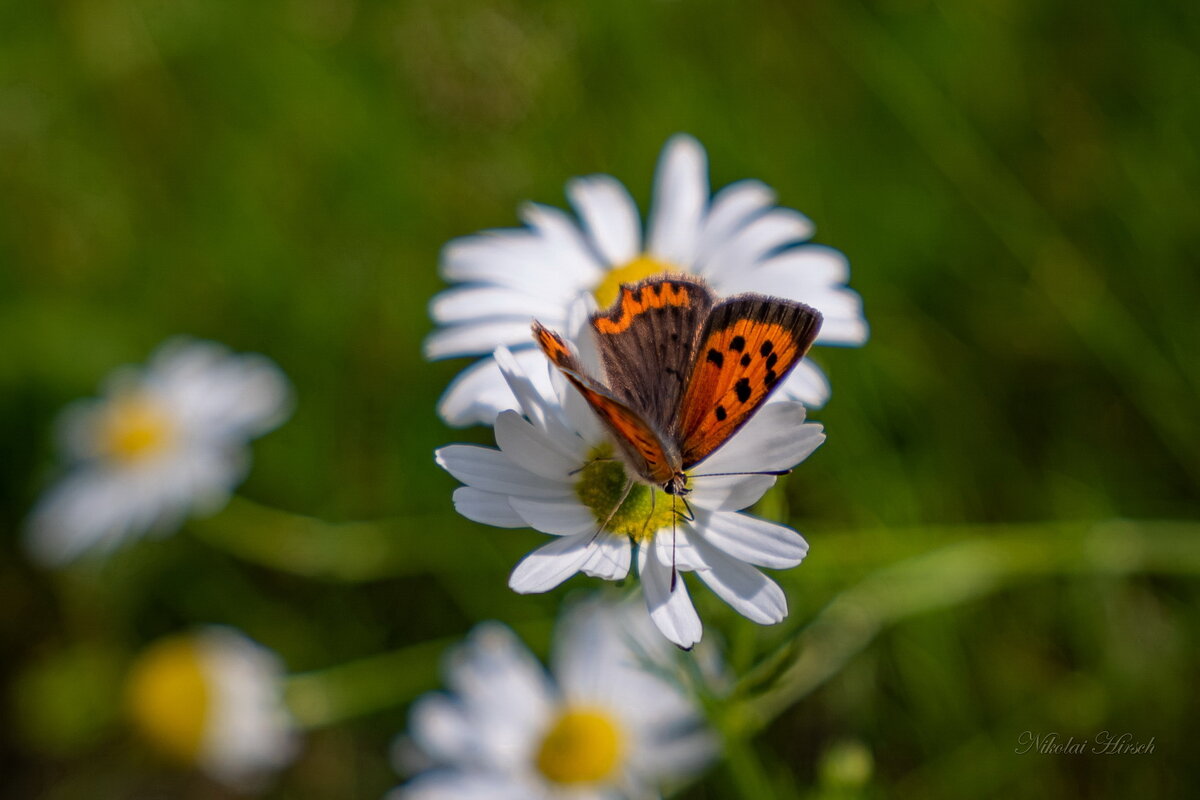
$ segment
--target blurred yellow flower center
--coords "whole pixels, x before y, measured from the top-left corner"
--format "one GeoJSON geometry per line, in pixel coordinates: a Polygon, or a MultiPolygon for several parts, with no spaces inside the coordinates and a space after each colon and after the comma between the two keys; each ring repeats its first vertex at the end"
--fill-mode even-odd
{"type": "Polygon", "coordinates": [[[602,781],[613,774],[620,762],[624,745],[622,732],[610,714],[594,709],[578,708],[565,710],[545,734],[536,757],[537,767],[545,778],[558,784],[578,784],[602,781]]]}
{"type": "Polygon", "coordinates": [[[678,267],[643,254],[623,265],[611,270],[593,291],[600,309],[606,309],[617,299],[620,286],[627,283],[632,283],[663,273],[683,273],[678,267]]]}
{"type": "Polygon", "coordinates": [[[200,752],[207,726],[210,705],[209,686],[195,641],[188,637],[173,637],[154,644],[141,655],[132,668],[127,685],[128,708],[133,721],[147,739],[169,755],[188,762],[194,762],[200,752]]]}
{"type": "Polygon", "coordinates": [[[159,452],[169,445],[174,437],[174,427],[170,418],[159,405],[144,396],[132,394],[115,397],[105,410],[100,425],[100,445],[103,452],[110,457],[125,462],[136,461],[159,452]]]}
{"type": "Polygon", "coordinates": [[[612,511],[625,492],[629,480],[623,463],[613,457],[613,448],[606,444],[593,450],[586,465],[579,473],[575,488],[579,500],[592,511],[599,525],[609,520],[605,530],[626,535],[638,542],[650,541],[657,531],[672,526],[672,499],[659,489],[635,481],[618,509],[612,511]]]}

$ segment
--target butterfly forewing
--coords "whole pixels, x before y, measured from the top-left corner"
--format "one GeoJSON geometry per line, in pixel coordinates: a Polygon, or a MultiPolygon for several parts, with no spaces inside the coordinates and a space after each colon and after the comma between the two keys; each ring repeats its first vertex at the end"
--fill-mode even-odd
{"type": "Polygon", "coordinates": [[[819,312],[801,303],[758,295],[742,295],[723,302],[713,308],[700,338],[677,417],[677,427],[673,429],[680,448],[683,468],[688,469],[703,460],[726,441],[752,416],[807,352],[819,330],[822,318],[819,312]]]}
{"type": "Polygon", "coordinates": [[[654,483],[665,483],[673,476],[677,468],[678,456],[676,448],[663,445],[665,438],[652,428],[642,415],[614,396],[609,389],[589,377],[583,372],[578,360],[559,336],[535,322],[533,328],[535,341],[547,356],[579,392],[603,424],[608,428],[627,459],[641,477],[654,483]]]}
{"type": "Polygon", "coordinates": [[[698,338],[715,300],[711,292],[700,281],[671,274],[622,286],[618,298],[610,309],[594,314],[591,319],[607,383],[615,395],[663,431],[673,430],[698,338]]]}

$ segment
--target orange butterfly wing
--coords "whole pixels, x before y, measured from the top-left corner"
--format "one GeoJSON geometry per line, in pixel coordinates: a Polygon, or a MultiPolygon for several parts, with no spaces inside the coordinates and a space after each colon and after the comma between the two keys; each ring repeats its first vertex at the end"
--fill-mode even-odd
{"type": "Polygon", "coordinates": [[[583,373],[577,359],[561,337],[535,322],[533,326],[534,339],[547,356],[580,393],[605,426],[612,432],[618,444],[641,477],[656,484],[663,484],[676,473],[671,464],[672,459],[662,442],[663,438],[638,414],[612,395],[609,390],[583,373]]]}
{"type": "Polygon", "coordinates": [[[752,416],[803,357],[819,332],[822,318],[819,312],[801,303],[758,295],[740,295],[719,304],[712,310],[700,339],[684,396],[679,409],[677,433],[684,469],[689,469],[721,446],[752,416]]]}

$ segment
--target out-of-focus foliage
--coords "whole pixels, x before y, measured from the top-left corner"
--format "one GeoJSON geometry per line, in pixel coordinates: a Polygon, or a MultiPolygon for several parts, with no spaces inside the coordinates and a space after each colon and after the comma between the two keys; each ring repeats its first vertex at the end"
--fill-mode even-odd
{"type": "MultiPolygon", "coordinates": [[[[1074,535],[1058,522],[1200,518],[1200,352],[1195,345],[1200,243],[1200,10],[1186,3],[883,0],[839,2],[382,3],[347,0],[67,0],[0,4],[0,668],[4,687],[0,763],[7,797],[221,797],[213,783],[161,763],[128,733],[114,688],[133,653],[156,637],[201,623],[231,624],[278,652],[294,674],[333,669],[294,682],[295,703],[316,727],[273,797],[375,797],[397,782],[387,752],[411,696],[435,685],[439,650],[480,619],[503,618],[541,647],[563,591],[521,598],[506,590],[506,572],[539,535],[481,528],[451,512],[453,480],[432,465],[432,448],[451,440],[489,441],[486,430],[448,431],[435,420],[434,401],[461,363],[424,364],[420,350],[440,245],[454,236],[515,224],[518,201],[561,203],[564,179],[597,170],[617,174],[644,203],[661,143],[682,129],[708,146],[714,185],[757,176],[818,223],[818,239],[846,252],[873,331],[865,349],[819,353],[835,389],[821,419],[830,438],[766,509],[809,534],[810,559],[784,578],[793,611],[780,628],[760,629],[700,596],[702,616],[722,621],[733,666],[743,672],[788,640],[841,592],[894,562],[967,539],[1019,548],[1028,539],[1074,535]],[[271,356],[292,378],[299,402],[291,422],[255,444],[255,468],[234,506],[175,535],[54,575],[28,567],[17,543],[20,520],[55,472],[50,424],[59,407],[178,332],[271,356]],[[314,681],[341,697],[344,718],[304,703],[314,681]],[[385,518],[377,527],[279,519],[272,507],[336,522],[385,518]]],[[[1200,784],[1192,746],[1199,733],[1196,544],[1172,532],[1178,574],[1150,576],[1063,558],[1054,568],[1004,571],[996,586],[910,615],[895,614],[816,691],[768,715],[775,722],[686,796],[720,799],[757,784],[765,797],[1181,796],[1200,784]],[[1152,756],[1015,755],[1025,730],[1085,738],[1106,730],[1158,741],[1152,756]]],[[[902,608],[926,584],[881,581],[902,608]]],[[[1115,539],[1117,565],[1159,539],[1115,539]]]]}

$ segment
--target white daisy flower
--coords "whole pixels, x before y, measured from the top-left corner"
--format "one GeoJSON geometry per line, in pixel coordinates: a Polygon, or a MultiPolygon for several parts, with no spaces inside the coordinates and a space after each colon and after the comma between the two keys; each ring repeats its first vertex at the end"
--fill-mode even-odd
{"type": "Polygon", "coordinates": [[[177,338],[160,347],[143,370],[126,367],[115,372],[108,381],[102,398],[78,402],[64,410],[58,423],[61,448],[71,468],[66,475],[43,496],[27,522],[27,546],[35,559],[50,566],[68,562],[88,550],[109,551],[128,539],[147,532],[163,534],[174,530],[190,512],[207,513],[222,508],[250,465],[247,441],[280,425],[291,409],[291,392],[284,374],[271,362],[260,355],[235,355],[219,344],[177,338]]]}
{"type": "MultiPolygon", "coordinates": [[[[845,256],[832,248],[806,243],[815,230],[810,220],[795,210],[774,206],[775,194],[763,183],[748,179],[727,186],[710,199],[705,150],[692,136],[678,135],[669,140],[660,159],[647,235],[643,236],[637,207],[625,187],[611,176],[599,175],[569,181],[566,192],[578,215],[578,223],[560,209],[529,203],[520,211],[527,228],[490,231],[453,240],[442,251],[441,272],[448,282],[465,284],[444,291],[432,300],[431,315],[440,327],[426,340],[426,354],[430,359],[491,353],[497,345],[509,346],[531,376],[540,356],[530,343],[529,321],[536,317],[550,329],[561,330],[573,299],[590,293],[602,309],[615,301],[619,286],[667,271],[701,275],[720,296],[753,292],[801,301],[821,311],[825,320],[816,344],[858,346],[869,335],[859,296],[845,286],[850,271],[845,256]]],[[[491,424],[498,412],[516,406],[493,360],[487,357],[458,375],[439,403],[439,413],[450,425],[491,424]]],[[[830,396],[827,379],[811,361],[805,358],[775,395],[776,399],[800,401],[815,408],[830,396]]]]}
{"type": "Polygon", "coordinates": [[[448,662],[447,681],[452,694],[433,693],[420,698],[411,709],[410,741],[434,767],[393,792],[389,800],[609,800],[656,797],[663,783],[696,773],[716,754],[716,740],[704,726],[698,708],[676,685],[661,676],[670,669],[671,651],[646,623],[644,615],[626,603],[588,601],[568,611],[560,621],[554,643],[550,677],[507,627],[494,623],[481,624],[448,662]]]}
{"type": "Polygon", "coordinates": [[[211,627],[192,634],[168,637],[149,646],[138,658],[129,673],[126,695],[131,720],[144,738],[167,756],[196,767],[223,784],[239,790],[260,789],[271,775],[291,762],[297,750],[297,732],[283,702],[283,666],[275,654],[231,628],[211,627]]]}
{"type": "MultiPolygon", "coordinates": [[[[498,449],[469,445],[451,445],[437,450],[436,462],[464,484],[453,495],[457,511],[472,520],[502,528],[532,527],[556,538],[523,558],[510,576],[509,586],[521,594],[549,591],[577,572],[616,581],[627,576],[636,544],[636,562],[650,616],[664,636],[684,649],[700,640],[702,627],[683,580],[675,580],[674,571],[691,571],[735,610],[759,624],[777,624],[788,612],[782,588],[754,567],[785,568],[797,566],[807,553],[806,541],[790,528],[737,512],[754,504],[777,480],[769,474],[707,475],[788,470],[808,456],[825,439],[820,424],[804,423],[805,406],[791,401],[766,405],[720,449],[692,471],[687,499],[695,515],[689,520],[674,512],[673,499],[657,488],[635,482],[618,508],[630,478],[597,419],[579,395],[556,373],[546,379],[554,388],[544,392],[528,379],[513,354],[500,347],[493,356],[521,410],[503,411],[494,422],[498,449]]],[[[584,350],[580,356],[594,371],[594,354],[584,350]]]]}

